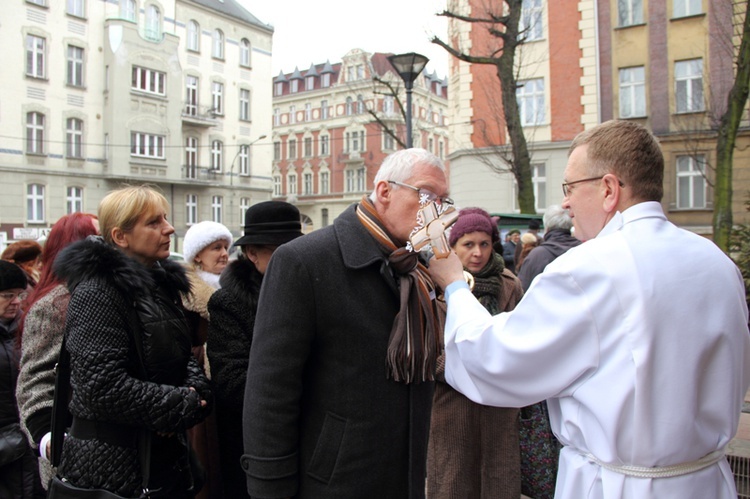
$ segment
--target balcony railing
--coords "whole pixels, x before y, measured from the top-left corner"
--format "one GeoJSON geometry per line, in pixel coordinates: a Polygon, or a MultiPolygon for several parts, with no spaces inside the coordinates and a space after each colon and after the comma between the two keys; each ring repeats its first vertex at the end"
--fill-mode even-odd
{"type": "Polygon", "coordinates": [[[209,182],[210,181],[217,181],[221,173],[219,170],[215,170],[207,167],[202,167],[194,165],[182,165],[182,178],[186,179],[209,182]]]}
{"type": "Polygon", "coordinates": [[[217,124],[215,108],[211,107],[201,106],[189,103],[184,103],[182,111],[182,116],[183,122],[198,126],[211,127],[217,124]]]}

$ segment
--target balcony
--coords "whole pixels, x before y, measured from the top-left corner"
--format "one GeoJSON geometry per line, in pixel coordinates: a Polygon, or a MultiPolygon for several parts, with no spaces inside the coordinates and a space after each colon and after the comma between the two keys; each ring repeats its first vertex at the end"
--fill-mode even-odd
{"type": "Polygon", "coordinates": [[[217,125],[218,122],[216,118],[215,108],[210,108],[193,104],[185,103],[182,110],[182,120],[184,125],[191,126],[196,126],[209,128],[217,125]]]}
{"type": "Polygon", "coordinates": [[[221,171],[212,169],[207,167],[202,167],[194,165],[182,165],[182,179],[194,180],[201,182],[215,182],[221,177],[221,171]]]}

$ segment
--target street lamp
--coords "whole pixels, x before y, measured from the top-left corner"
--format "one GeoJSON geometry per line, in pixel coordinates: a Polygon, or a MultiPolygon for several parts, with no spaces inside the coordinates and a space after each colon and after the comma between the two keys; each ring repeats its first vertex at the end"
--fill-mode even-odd
{"type": "MultiPolygon", "coordinates": [[[[264,134],[249,143],[240,145],[238,151],[232,161],[230,165],[229,173],[230,179],[230,189],[231,193],[230,204],[230,217],[233,218],[234,216],[234,201],[235,193],[233,187],[234,169],[234,165],[237,159],[243,151],[247,151],[248,157],[248,162],[250,157],[250,146],[263,139],[268,136],[264,134]]],[[[242,225],[242,220],[239,224],[242,225]]],[[[230,231],[232,229],[230,225],[230,231]]]]}
{"type": "Polygon", "coordinates": [[[407,148],[413,148],[412,131],[412,91],[414,82],[424,69],[429,59],[422,55],[413,52],[397,55],[392,55],[387,58],[391,64],[396,70],[404,82],[406,91],[407,103],[406,118],[407,144],[407,148]]]}

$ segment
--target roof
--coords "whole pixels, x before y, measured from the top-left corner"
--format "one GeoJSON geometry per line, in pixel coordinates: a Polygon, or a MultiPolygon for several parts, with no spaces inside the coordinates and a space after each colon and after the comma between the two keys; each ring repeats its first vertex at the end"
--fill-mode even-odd
{"type": "Polygon", "coordinates": [[[236,0],[184,0],[188,3],[194,3],[204,7],[224,14],[228,16],[263,29],[273,32],[273,26],[264,23],[248,11],[236,0]]]}

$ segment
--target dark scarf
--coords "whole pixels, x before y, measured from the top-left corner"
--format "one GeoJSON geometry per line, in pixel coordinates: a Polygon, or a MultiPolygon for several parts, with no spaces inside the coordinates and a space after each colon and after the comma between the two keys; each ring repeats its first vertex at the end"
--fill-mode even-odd
{"type": "Polygon", "coordinates": [[[474,274],[475,286],[474,284],[473,293],[480,303],[493,315],[495,315],[501,312],[499,305],[502,288],[502,281],[501,274],[504,268],[504,263],[502,257],[492,250],[489,261],[481,270],[474,274]]]}
{"type": "Polygon", "coordinates": [[[398,247],[380,219],[371,200],[365,196],[358,205],[356,212],[359,219],[363,225],[379,244],[399,279],[400,289],[400,309],[395,318],[390,335],[386,363],[388,376],[399,382],[412,383],[434,380],[436,361],[442,350],[438,333],[443,326],[434,298],[435,288],[427,273],[426,268],[418,259],[418,253],[410,251],[403,247],[398,247]]]}

